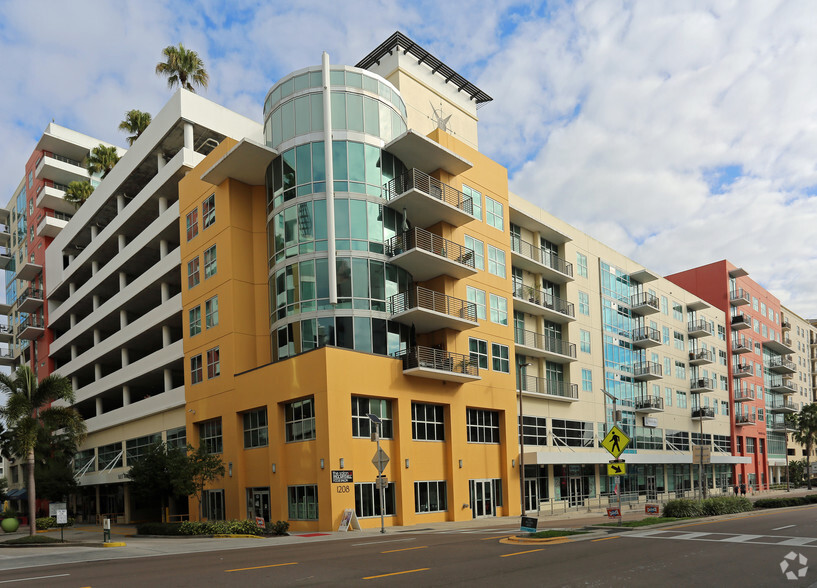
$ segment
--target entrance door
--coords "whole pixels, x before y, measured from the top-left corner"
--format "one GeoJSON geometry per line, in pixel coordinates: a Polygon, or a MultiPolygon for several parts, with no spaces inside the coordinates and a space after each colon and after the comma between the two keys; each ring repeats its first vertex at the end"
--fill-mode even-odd
{"type": "Polygon", "coordinates": [[[569,477],[569,490],[568,494],[569,506],[573,507],[576,506],[582,506],[584,501],[583,485],[583,481],[581,477],[569,477]]]}
{"type": "Polygon", "coordinates": [[[268,489],[264,488],[253,488],[248,490],[248,515],[251,520],[257,517],[263,517],[266,523],[270,520],[270,494],[268,489]]]}
{"type": "Polygon", "coordinates": [[[469,480],[471,503],[473,518],[490,517],[495,516],[494,500],[493,495],[493,485],[491,480],[469,480]]]}
{"type": "Polygon", "coordinates": [[[526,511],[538,511],[539,507],[538,484],[538,479],[530,479],[526,478],[524,486],[525,486],[525,507],[526,511]]]}
{"type": "Polygon", "coordinates": [[[683,498],[685,494],[685,487],[686,481],[684,475],[681,473],[677,472],[674,474],[675,480],[676,498],[683,498]]]}
{"type": "Polygon", "coordinates": [[[653,501],[657,500],[656,479],[654,475],[652,476],[646,476],[646,499],[649,501],[653,501]]]}

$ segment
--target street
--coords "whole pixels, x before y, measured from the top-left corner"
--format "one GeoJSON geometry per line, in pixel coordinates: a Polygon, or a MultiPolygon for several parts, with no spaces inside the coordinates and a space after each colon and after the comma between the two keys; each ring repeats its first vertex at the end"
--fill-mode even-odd
{"type": "MultiPolygon", "coordinates": [[[[803,576],[789,581],[781,570],[781,562],[788,562],[786,570],[795,576],[807,565],[800,556],[817,564],[817,506],[751,513],[727,519],[686,522],[658,529],[646,527],[637,530],[617,532],[583,541],[524,545],[499,543],[514,531],[505,524],[483,529],[417,530],[393,530],[385,535],[351,535],[329,541],[319,536],[309,543],[275,545],[274,540],[258,540],[258,547],[147,557],[130,557],[121,551],[112,559],[22,568],[0,572],[0,584],[59,587],[196,586],[272,586],[356,584],[411,586],[452,585],[485,586],[509,585],[584,586],[710,585],[727,586],[817,586],[817,570],[808,569],[803,576]]],[[[175,540],[167,539],[170,549],[175,540]]]]}

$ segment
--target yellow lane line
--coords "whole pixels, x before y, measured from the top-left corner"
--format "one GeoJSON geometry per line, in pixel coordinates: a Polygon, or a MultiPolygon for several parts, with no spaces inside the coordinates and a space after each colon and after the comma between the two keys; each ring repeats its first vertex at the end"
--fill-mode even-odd
{"type": "Polygon", "coordinates": [[[380,553],[386,554],[384,553],[391,553],[409,550],[422,549],[427,548],[427,546],[415,546],[417,547],[412,547],[394,550],[384,551],[380,553]]]}
{"type": "Polygon", "coordinates": [[[421,568],[419,569],[402,571],[373,576],[361,578],[364,580],[376,579],[379,578],[416,572],[429,570],[431,568],[421,568]]]}
{"type": "Polygon", "coordinates": [[[607,540],[620,538],[620,536],[610,536],[612,537],[607,537],[595,539],[591,540],[591,542],[595,542],[607,540]]]}
{"type": "Polygon", "coordinates": [[[514,535],[502,535],[504,536],[491,537],[485,538],[481,538],[480,540],[502,539],[507,538],[512,536],[514,535]]]}
{"type": "Polygon", "coordinates": [[[527,550],[529,551],[518,552],[501,555],[499,556],[502,557],[506,557],[536,552],[545,550],[543,549],[545,548],[539,548],[541,549],[527,550]]]}
{"type": "Polygon", "coordinates": [[[252,567],[225,570],[225,572],[233,572],[251,570],[269,568],[293,565],[297,565],[298,562],[290,562],[288,563],[283,563],[252,567]]]}

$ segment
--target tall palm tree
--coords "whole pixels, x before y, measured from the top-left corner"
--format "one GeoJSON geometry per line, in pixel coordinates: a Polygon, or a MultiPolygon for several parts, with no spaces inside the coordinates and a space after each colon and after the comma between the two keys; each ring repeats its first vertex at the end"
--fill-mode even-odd
{"type": "Polygon", "coordinates": [[[90,153],[87,157],[85,162],[87,168],[90,173],[100,173],[103,179],[113,168],[119,160],[119,156],[116,147],[113,146],[107,147],[101,144],[96,147],[92,148],[90,153]]]}
{"type": "Polygon", "coordinates": [[[25,456],[28,467],[28,498],[30,535],[36,534],[36,495],[34,470],[35,466],[35,449],[41,436],[41,430],[54,431],[62,430],[62,435],[78,444],[85,437],[86,427],[82,418],[73,407],[51,406],[54,401],[61,400],[70,405],[75,401],[74,392],[68,379],[53,373],[38,383],[35,373],[27,365],[19,368],[12,374],[0,374],[0,389],[8,395],[4,406],[0,407],[0,416],[5,420],[8,430],[8,445],[5,452],[21,457],[25,456]]]}
{"type": "Polygon", "coordinates": [[[181,42],[177,46],[168,46],[161,51],[166,60],[157,64],[155,71],[157,75],[163,75],[168,77],[168,87],[172,88],[177,84],[182,88],[195,93],[193,83],[206,89],[209,82],[209,75],[204,68],[204,63],[195,51],[186,49],[181,42]]]}
{"type": "Polygon", "coordinates": [[[807,404],[801,409],[799,413],[787,415],[786,419],[788,424],[794,428],[792,434],[793,440],[805,446],[806,450],[806,471],[808,490],[812,489],[810,466],[810,456],[817,440],[817,404],[807,404]]]}
{"type": "Polygon", "coordinates": [[[118,129],[131,133],[131,136],[127,137],[128,146],[132,146],[134,142],[144,131],[150,123],[152,119],[150,113],[145,112],[135,109],[128,111],[125,115],[125,119],[120,123],[118,129]]]}
{"type": "Polygon", "coordinates": [[[94,187],[87,181],[73,181],[68,184],[65,194],[65,200],[74,205],[74,207],[78,209],[94,191],[94,187]]]}

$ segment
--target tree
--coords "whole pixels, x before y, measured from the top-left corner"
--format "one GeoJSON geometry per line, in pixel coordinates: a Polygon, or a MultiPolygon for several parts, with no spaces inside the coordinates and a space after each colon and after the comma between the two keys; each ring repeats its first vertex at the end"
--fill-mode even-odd
{"type": "Polygon", "coordinates": [[[801,486],[803,482],[803,478],[806,470],[806,465],[805,460],[794,460],[789,462],[789,480],[791,485],[797,487],[801,486]]]}
{"type": "Polygon", "coordinates": [[[190,489],[192,482],[186,478],[189,472],[188,457],[184,448],[169,447],[164,443],[154,443],[131,467],[126,475],[131,481],[131,492],[136,498],[147,501],[159,498],[162,508],[169,506],[171,499],[186,496],[185,491],[190,489]]]}
{"type": "Polygon", "coordinates": [[[125,119],[120,123],[118,129],[132,134],[126,138],[129,146],[132,146],[134,142],[145,130],[152,120],[151,114],[134,109],[129,111],[125,115],[125,119]]]}
{"type": "Polygon", "coordinates": [[[0,374],[0,390],[7,394],[5,405],[0,408],[0,416],[5,420],[8,431],[8,442],[4,447],[5,451],[20,457],[25,456],[28,467],[28,497],[30,534],[34,536],[36,529],[34,522],[36,517],[35,450],[42,438],[43,430],[51,432],[62,431],[60,442],[71,443],[76,446],[84,439],[86,431],[85,423],[77,411],[72,407],[52,406],[53,401],[61,400],[69,405],[73,404],[75,397],[74,392],[68,379],[54,373],[38,382],[35,374],[28,365],[18,368],[14,374],[0,374]]]}
{"type": "Polygon", "coordinates": [[[806,448],[806,466],[807,486],[810,491],[812,488],[810,466],[810,459],[814,446],[817,441],[817,404],[807,404],[798,413],[787,415],[787,422],[795,429],[792,433],[793,440],[802,445],[806,448]]]}
{"type": "Polygon", "coordinates": [[[35,469],[35,482],[38,494],[42,498],[56,502],[63,501],[67,496],[76,492],[78,488],[71,461],[61,457],[56,457],[42,463],[38,463],[35,469]]]}
{"type": "Polygon", "coordinates": [[[97,147],[92,148],[90,153],[87,157],[85,162],[87,168],[90,173],[99,173],[103,179],[113,168],[119,160],[119,156],[116,147],[112,146],[108,147],[100,143],[97,147]]]}
{"type": "Polygon", "coordinates": [[[184,475],[185,484],[181,488],[185,495],[193,495],[198,499],[199,521],[203,519],[203,493],[206,486],[211,482],[223,477],[225,473],[225,467],[220,455],[208,453],[203,446],[196,448],[188,444],[187,451],[187,469],[184,475]]]}
{"type": "Polygon", "coordinates": [[[7,500],[8,483],[6,478],[0,478],[0,505],[7,500]]]}
{"type": "Polygon", "coordinates": [[[164,62],[158,63],[155,69],[156,74],[167,76],[168,80],[168,87],[172,88],[176,85],[195,93],[194,84],[207,89],[209,81],[209,75],[204,68],[204,63],[195,51],[188,50],[179,42],[178,47],[170,45],[163,49],[162,53],[165,58],[164,62]]]}
{"type": "Polygon", "coordinates": [[[87,181],[71,181],[68,185],[65,194],[65,200],[74,205],[74,207],[78,209],[90,196],[94,192],[94,187],[87,181]]]}

